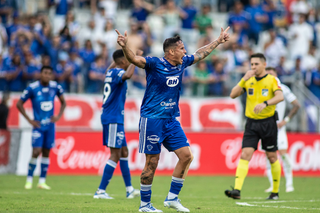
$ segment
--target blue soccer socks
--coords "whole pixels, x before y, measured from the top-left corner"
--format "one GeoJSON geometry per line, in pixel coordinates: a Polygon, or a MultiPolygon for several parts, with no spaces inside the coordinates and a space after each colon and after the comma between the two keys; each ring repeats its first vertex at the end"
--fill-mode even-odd
{"type": "Polygon", "coordinates": [[[99,188],[99,190],[105,190],[107,186],[113,175],[115,169],[117,165],[117,163],[109,159],[106,164],[102,178],[99,188]]]}
{"type": "Polygon", "coordinates": [[[41,184],[45,183],[47,173],[50,162],[49,158],[47,157],[42,157],[41,160],[41,169],[39,181],[39,184],[41,184]]]}
{"type": "Polygon", "coordinates": [[[131,181],[131,177],[129,168],[128,163],[128,159],[127,157],[125,158],[120,158],[120,167],[123,179],[124,179],[124,182],[126,187],[126,191],[129,192],[131,192],[135,189],[132,186],[131,181]]]}
{"type": "Polygon", "coordinates": [[[148,204],[149,202],[150,204],[151,199],[151,195],[152,191],[151,190],[152,184],[148,185],[141,184],[140,195],[141,193],[141,206],[144,206],[148,204]]]}
{"type": "Polygon", "coordinates": [[[178,197],[179,194],[183,185],[184,181],[185,180],[180,178],[174,177],[172,177],[172,180],[170,190],[168,194],[168,199],[170,200],[175,198],[178,197]]]}
{"type": "Polygon", "coordinates": [[[27,182],[28,182],[32,183],[33,179],[33,174],[36,167],[37,162],[37,158],[31,158],[30,162],[29,163],[28,171],[27,182]]]}

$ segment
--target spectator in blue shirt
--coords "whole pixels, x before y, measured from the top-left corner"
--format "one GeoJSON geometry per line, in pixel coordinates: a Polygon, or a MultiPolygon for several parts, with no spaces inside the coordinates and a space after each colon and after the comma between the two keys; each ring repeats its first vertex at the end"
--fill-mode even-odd
{"type": "Polygon", "coordinates": [[[228,21],[228,25],[233,29],[234,29],[235,25],[239,26],[241,30],[242,31],[246,31],[246,30],[248,27],[248,16],[249,14],[243,10],[243,6],[241,2],[240,1],[236,1],[234,5],[234,10],[229,13],[228,21]]]}
{"type": "Polygon", "coordinates": [[[66,51],[68,51],[73,47],[74,39],[70,33],[69,27],[67,25],[61,30],[60,34],[61,40],[61,45],[66,48],[63,49],[66,51]]]}
{"type": "Polygon", "coordinates": [[[5,71],[3,61],[1,53],[0,56],[0,91],[4,91],[8,90],[7,87],[7,82],[6,80],[7,72],[5,71]]]}
{"type": "Polygon", "coordinates": [[[23,69],[21,63],[21,59],[19,54],[14,54],[11,62],[9,66],[7,66],[4,68],[7,73],[6,80],[7,78],[8,88],[11,91],[17,92],[20,92],[24,90],[25,86],[23,78],[23,69]]]}
{"type": "Polygon", "coordinates": [[[72,67],[73,67],[73,73],[72,77],[73,79],[70,90],[73,93],[82,93],[84,92],[83,83],[83,76],[81,72],[81,69],[82,61],[79,57],[77,49],[73,48],[70,52],[70,58],[69,62],[72,67]]]}
{"type": "Polygon", "coordinates": [[[273,0],[264,0],[263,6],[263,10],[265,13],[267,17],[267,20],[263,27],[264,31],[265,30],[273,29],[275,27],[274,24],[275,17],[277,12],[276,10],[276,6],[273,0]]]}
{"type": "Polygon", "coordinates": [[[11,13],[12,9],[10,6],[8,1],[6,0],[0,0],[0,14],[2,22],[2,23],[6,25],[8,20],[8,15],[11,13]]]}
{"type": "Polygon", "coordinates": [[[59,62],[55,67],[54,72],[56,81],[63,87],[64,91],[69,92],[70,90],[70,83],[72,82],[73,78],[72,79],[73,73],[73,68],[69,62],[68,64],[69,56],[67,52],[61,51],[59,54],[58,59],[59,57],[59,62]]]}
{"type": "Polygon", "coordinates": [[[34,63],[35,61],[31,52],[30,51],[25,54],[25,64],[23,68],[23,76],[25,80],[26,84],[27,85],[32,82],[39,79],[40,77],[40,71],[38,66],[34,63]]]}
{"type": "Polygon", "coordinates": [[[80,49],[79,54],[79,55],[83,61],[84,62],[82,68],[82,72],[85,77],[85,82],[87,82],[88,78],[89,70],[92,62],[93,63],[95,59],[95,53],[94,53],[91,40],[87,39],[85,42],[84,48],[80,49]]]}
{"type": "Polygon", "coordinates": [[[183,7],[182,6],[183,13],[184,11],[182,18],[181,16],[182,21],[182,25],[181,34],[183,41],[184,41],[188,44],[192,43],[194,38],[195,38],[194,21],[197,13],[197,9],[192,5],[192,1],[190,0],[184,0],[183,7]]]}
{"type": "Polygon", "coordinates": [[[249,28],[248,31],[248,38],[254,42],[254,44],[258,44],[259,38],[259,33],[261,32],[263,23],[266,23],[268,18],[260,5],[258,0],[250,0],[250,6],[245,9],[249,14],[248,19],[249,28]]]}
{"type": "Polygon", "coordinates": [[[20,29],[24,28],[23,27],[20,23],[19,16],[17,12],[16,11],[13,15],[13,20],[12,24],[7,27],[8,41],[8,45],[12,44],[11,43],[11,36],[20,29]]]}
{"type": "Polygon", "coordinates": [[[48,40],[47,39],[45,44],[46,54],[50,56],[51,66],[54,67],[57,65],[58,61],[58,54],[61,48],[61,42],[60,36],[57,35],[52,38],[52,41],[48,40]]]}
{"type": "Polygon", "coordinates": [[[104,62],[101,56],[97,56],[94,63],[93,62],[90,68],[89,75],[89,77],[87,87],[87,92],[90,93],[102,93],[102,91],[104,83],[105,75],[106,71],[106,67],[104,62]]]}
{"type": "Polygon", "coordinates": [[[214,83],[210,84],[209,87],[209,93],[210,95],[219,96],[224,96],[225,94],[225,84],[226,78],[224,70],[222,61],[217,61],[215,64],[213,73],[214,83]]]}
{"type": "Polygon", "coordinates": [[[146,20],[148,15],[153,11],[154,7],[153,5],[143,0],[133,0],[133,8],[131,11],[131,18],[137,19],[135,20],[140,24],[144,23],[146,20]]]}

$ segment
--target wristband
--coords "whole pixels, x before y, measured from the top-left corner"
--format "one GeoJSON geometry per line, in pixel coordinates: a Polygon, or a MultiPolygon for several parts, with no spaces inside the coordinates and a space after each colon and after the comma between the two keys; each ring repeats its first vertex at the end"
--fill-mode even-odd
{"type": "Polygon", "coordinates": [[[266,104],[266,106],[268,106],[268,105],[267,101],[262,102],[266,104]]]}
{"type": "Polygon", "coordinates": [[[286,116],[284,119],[284,120],[286,123],[290,122],[290,117],[286,116]]]}
{"type": "Polygon", "coordinates": [[[238,84],[240,87],[244,88],[245,86],[245,80],[244,82],[243,77],[238,84]]]}

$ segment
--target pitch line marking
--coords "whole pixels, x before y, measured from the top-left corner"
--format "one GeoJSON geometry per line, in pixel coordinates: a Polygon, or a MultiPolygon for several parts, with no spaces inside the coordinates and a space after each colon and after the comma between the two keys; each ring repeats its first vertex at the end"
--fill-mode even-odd
{"type": "Polygon", "coordinates": [[[320,208],[301,208],[297,207],[283,206],[274,206],[262,205],[258,205],[250,204],[246,202],[236,202],[237,205],[246,206],[264,207],[267,208],[282,208],[289,209],[304,210],[320,210],[320,208]]]}

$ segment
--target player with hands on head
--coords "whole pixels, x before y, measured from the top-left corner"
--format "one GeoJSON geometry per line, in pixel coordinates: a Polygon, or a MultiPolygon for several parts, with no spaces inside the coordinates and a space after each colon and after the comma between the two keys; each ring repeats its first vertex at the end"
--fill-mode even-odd
{"type": "Polygon", "coordinates": [[[141,201],[139,209],[140,212],[163,212],[155,208],[150,202],[152,193],[151,189],[154,176],[159,160],[161,149],[161,144],[169,151],[175,153],[179,160],[173,172],[171,186],[167,197],[164,202],[165,207],[173,208],[181,212],[191,212],[186,207],[182,206],[178,197],[186,176],[193,157],[187,138],[181,127],[180,123],[175,118],[180,116],[179,107],[179,102],[182,78],[183,73],[185,68],[207,57],[218,45],[229,41],[228,27],[225,31],[222,27],[218,39],[199,49],[192,55],[186,55],[186,51],[183,43],[179,36],[168,38],[163,43],[164,56],[160,58],[156,57],[145,57],[137,56],[127,45],[128,38],[126,31],[123,36],[117,29],[118,36],[117,43],[121,46],[124,53],[129,62],[141,68],[145,69],[147,84],[141,107],[141,114],[139,128],[139,152],[145,154],[146,158],[146,162],[140,178],[141,182],[141,201]]]}
{"type": "Polygon", "coordinates": [[[42,66],[40,74],[40,80],[31,83],[24,91],[16,106],[20,112],[33,127],[32,134],[32,145],[33,149],[32,153],[32,157],[29,163],[27,180],[25,185],[25,189],[32,189],[33,174],[36,167],[37,159],[40,154],[42,154],[41,163],[41,171],[38,186],[38,188],[50,190],[51,189],[45,182],[48,169],[50,163],[49,158],[50,151],[55,145],[55,123],[60,119],[63,114],[66,104],[63,94],[63,88],[55,81],[50,81],[53,77],[53,69],[49,66],[42,66]],[[29,99],[31,100],[33,109],[34,119],[31,119],[27,114],[23,106],[23,104],[29,99]],[[61,104],[60,110],[58,115],[54,116],[54,102],[55,96],[58,96],[61,104]]]}
{"type": "Polygon", "coordinates": [[[246,107],[245,115],[247,118],[242,144],[242,150],[240,159],[237,167],[235,181],[235,187],[231,190],[225,190],[225,196],[240,200],[240,192],[249,169],[249,163],[255,150],[256,150],[260,139],[262,143],[262,149],[264,149],[271,164],[271,169],[273,181],[273,188],[271,194],[267,199],[279,199],[279,193],[278,195],[281,173],[281,166],[277,158],[277,133],[278,129],[276,124],[277,119],[276,104],[284,100],[283,94],[280,86],[275,77],[266,73],[266,59],[264,55],[260,53],[257,53],[250,56],[251,66],[251,70],[248,71],[237,85],[231,90],[230,97],[234,99],[246,92],[247,92],[246,107]]]}
{"type": "MultiPolygon", "coordinates": [[[[121,48],[113,53],[113,62],[107,70],[104,82],[102,112],[101,117],[101,121],[103,128],[103,145],[104,145],[110,148],[111,155],[105,166],[102,178],[99,186],[93,197],[97,199],[114,199],[106,193],[106,189],[113,175],[115,168],[120,160],[120,167],[126,188],[126,197],[129,199],[139,196],[140,194],[139,190],[134,189],[131,183],[131,177],[128,162],[128,151],[124,128],[124,108],[127,90],[127,84],[126,80],[131,78],[134,72],[135,66],[126,59],[121,48]]],[[[144,53],[140,50],[137,50],[137,55],[141,55],[144,53]]]]}
{"type": "MultiPolygon", "coordinates": [[[[283,91],[284,96],[285,100],[277,104],[276,109],[278,113],[279,117],[279,121],[277,122],[278,130],[278,150],[282,161],[284,173],[286,181],[286,192],[290,192],[294,191],[293,182],[293,178],[291,161],[289,156],[287,152],[288,146],[288,140],[286,132],[286,125],[294,116],[298,111],[300,107],[300,104],[296,96],[292,92],[289,87],[282,83],[280,81],[277,77],[277,71],[272,67],[267,67],[266,70],[267,73],[277,78],[283,91]],[[292,107],[288,115],[285,118],[286,102],[291,103],[292,107]]],[[[270,183],[270,187],[264,191],[266,192],[271,192],[273,188],[273,182],[270,162],[267,160],[266,164],[267,174],[270,183]]]]}

